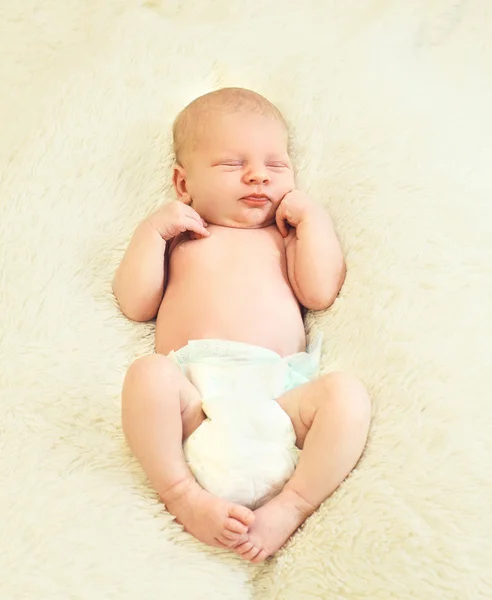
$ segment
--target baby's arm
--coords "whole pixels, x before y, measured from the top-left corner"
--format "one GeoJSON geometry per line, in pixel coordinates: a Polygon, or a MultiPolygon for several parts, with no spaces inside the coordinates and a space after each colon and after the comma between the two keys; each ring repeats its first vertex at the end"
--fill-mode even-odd
{"type": "Polygon", "coordinates": [[[189,230],[200,236],[207,236],[208,232],[205,228],[205,223],[194,209],[180,202],[175,201],[165,205],[137,227],[115,275],[113,283],[113,291],[120,307],[125,316],[135,321],[148,321],[156,316],[163,297],[165,284],[165,252],[167,242],[180,233],[189,230]]]}
{"type": "Polygon", "coordinates": [[[165,265],[164,259],[166,246],[166,242],[150,219],[146,219],[137,227],[115,275],[113,283],[113,291],[122,312],[130,319],[137,321],[146,321],[155,317],[164,293],[165,265]]]}
{"type": "Polygon", "coordinates": [[[290,283],[300,303],[311,310],[322,310],[332,305],[345,280],[346,268],[341,247],[330,216],[323,207],[313,202],[302,192],[295,190],[285,196],[277,211],[277,225],[286,242],[287,265],[290,283]],[[294,229],[289,232],[286,227],[285,222],[289,223],[294,229]]]}

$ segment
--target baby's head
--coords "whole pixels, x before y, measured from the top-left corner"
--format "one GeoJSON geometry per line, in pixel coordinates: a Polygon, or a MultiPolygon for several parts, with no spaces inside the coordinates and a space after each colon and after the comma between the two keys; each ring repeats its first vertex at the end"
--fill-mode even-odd
{"type": "Polygon", "coordinates": [[[174,151],[176,159],[173,175],[174,186],[180,200],[191,205],[208,223],[239,228],[255,228],[264,227],[274,222],[276,210],[284,195],[295,188],[294,170],[288,153],[288,134],[286,124],[279,110],[265,98],[250,90],[239,88],[224,88],[198,97],[180,112],[174,123],[173,130],[174,151]],[[247,198],[252,195],[265,197],[255,202],[247,198]]]}

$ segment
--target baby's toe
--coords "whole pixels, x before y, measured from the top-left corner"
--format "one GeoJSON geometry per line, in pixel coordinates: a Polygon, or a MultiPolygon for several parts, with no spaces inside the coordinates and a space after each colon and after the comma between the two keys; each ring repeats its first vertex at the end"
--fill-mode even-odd
{"type": "Polygon", "coordinates": [[[234,518],[227,518],[225,522],[224,529],[224,535],[227,531],[229,533],[242,535],[246,533],[248,529],[246,525],[234,518]]]}
{"type": "MultiPolygon", "coordinates": [[[[231,531],[224,530],[221,534],[221,536],[228,540],[233,541],[237,541],[243,537],[243,534],[231,532],[231,531]]],[[[243,542],[244,540],[245,542],[246,536],[245,535],[243,542]]]]}
{"type": "Polygon", "coordinates": [[[255,518],[254,512],[244,506],[236,504],[232,504],[229,508],[229,516],[243,524],[248,527],[252,524],[255,518]]]}
{"type": "Polygon", "coordinates": [[[233,534],[229,537],[224,533],[220,534],[216,539],[224,546],[228,548],[233,548],[237,545],[242,542],[242,536],[238,534],[233,534]],[[233,535],[236,537],[231,536],[233,535]]]}
{"type": "Polygon", "coordinates": [[[268,557],[268,554],[263,548],[255,558],[251,559],[251,562],[255,563],[259,563],[263,561],[268,557]]]}
{"type": "Polygon", "coordinates": [[[246,560],[252,561],[262,552],[262,548],[252,545],[252,547],[247,551],[241,554],[242,558],[246,560]]]}
{"type": "Polygon", "coordinates": [[[230,531],[224,530],[217,538],[221,543],[230,548],[241,544],[247,540],[247,533],[235,533],[230,531]]]}
{"type": "Polygon", "coordinates": [[[250,541],[246,540],[246,541],[241,543],[234,547],[234,552],[242,556],[251,550],[254,546],[254,544],[250,541]]]}

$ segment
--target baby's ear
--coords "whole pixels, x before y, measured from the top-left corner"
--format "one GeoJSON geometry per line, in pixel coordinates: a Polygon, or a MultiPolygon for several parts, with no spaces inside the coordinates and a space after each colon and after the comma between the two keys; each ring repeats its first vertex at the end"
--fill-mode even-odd
{"type": "Polygon", "coordinates": [[[186,172],[184,168],[180,165],[178,163],[174,163],[173,168],[173,183],[178,199],[186,204],[190,204],[191,200],[190,196],[187,190],[186,177],[186,172]]]}

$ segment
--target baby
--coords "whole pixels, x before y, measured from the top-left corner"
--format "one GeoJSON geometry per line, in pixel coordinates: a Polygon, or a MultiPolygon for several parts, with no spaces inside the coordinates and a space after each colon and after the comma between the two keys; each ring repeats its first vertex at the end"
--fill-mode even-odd
{"type": "Polygon", "coordinates": [[[275,400],[291,428],[295,443],[302,451],[293,475],[278,492],[255,510],[211,493],[196,482],[183,451],[183,443],[208,419],[202,408],[202,395],[187,375],[182,363],[191,343],[229,344],[230,351],[266,352],[279,360],[294,356],[306,356],[306,338],[301,309],[324,310],[334,302],[345,278],[345,262],[329,213],[296,187],[294,171],[288,151],[288,127],[278,109],[259,94],[242,88],[224,88],[197,98],[178,115],[173,127],[175,159],[173,181],[178,200],[166,203],[137,227],[113,281],[113,290],[123,314],[135,321],[156,319],[156,354],[141,357],[129,367],[122,390],[122,423],[127,442],[169,512],[191,535],[212,546],[229,548],[247,560],[259,562],[276,552],[347,476],[359,460],[367,439],[370,417],[370,400],[361,382],[339,371],[289,385],[275,400]]]}

